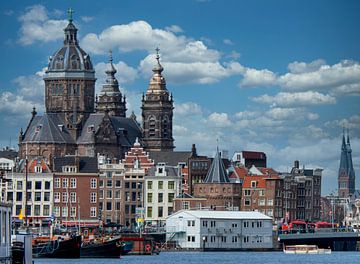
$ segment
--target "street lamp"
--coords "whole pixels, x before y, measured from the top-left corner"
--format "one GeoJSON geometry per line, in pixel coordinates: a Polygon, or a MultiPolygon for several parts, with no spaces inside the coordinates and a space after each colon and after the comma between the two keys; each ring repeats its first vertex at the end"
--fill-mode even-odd
{"type": "Polygon", "coordinates": [[[205,247],[206,237],[204,236],[202,237],[203,245],[203,251],[205,251],[205,247]]]}

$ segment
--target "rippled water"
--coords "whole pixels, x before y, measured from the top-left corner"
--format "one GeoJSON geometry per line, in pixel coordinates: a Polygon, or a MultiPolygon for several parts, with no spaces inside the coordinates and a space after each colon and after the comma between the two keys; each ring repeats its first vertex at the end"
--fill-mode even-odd
{"type": "Polygon", "coordinates": [[[147,256],[124,256],[119,259],[75,259],[71,260],[57,259],[35,259],[35,264],[43,264],[47,263],[66,264],[73,263],[88,264],[113,264],[117,263],[128,264],[138,264],[142,263],[151,264],[176,264],[180,263],[193,264],[209,264],[216,263],[237,264],[241,263],[252,264],[275,264],[279,263],[300,264],[311,264],[309,263],[326,264],[338,263],[351,264],[360,263],[360,252],[332,252],[332,254],[326,255],[290,255],[279,252],[163,252],[159,255],[147,256]]]}

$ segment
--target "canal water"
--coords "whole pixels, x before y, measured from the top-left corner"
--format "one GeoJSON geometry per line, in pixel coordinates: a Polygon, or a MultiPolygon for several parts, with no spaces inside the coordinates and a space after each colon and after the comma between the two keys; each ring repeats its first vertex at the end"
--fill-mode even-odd
{"type": "Polygon", "coordinates": [[[291,255],[280,252],[163,252],[159,255],[145,256],[124,256],[119,259],[73,259],[69,260],[59,259],[34,259],[35,264],[70,264],[74,263],[85,264],[113,264],[117,263],[126,264],[177,264],[181,263],[190,264],[211,264],[216,263],[237,264],[241,263],[248,264],[276,264],[280,263],[293,264],[309,264],[314,263],[319,264],[356,263],[360,263],[360,252],[332,252],[331,254],[319,255],[311,255],[307,254],[301,255],[291,255]]]}

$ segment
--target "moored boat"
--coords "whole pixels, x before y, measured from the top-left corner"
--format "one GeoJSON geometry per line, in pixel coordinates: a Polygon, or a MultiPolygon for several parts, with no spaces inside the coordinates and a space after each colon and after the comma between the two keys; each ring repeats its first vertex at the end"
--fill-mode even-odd
{"type": "Polygon", "coordinates": [[[102,239],[95,240],[87,242],[84,242],[81,246],[80,254],[81,258],[120,258],[124,245],[122,242],[120,237],[117,238],[107,239],[102,238],[102,239]]]}
{"type": "Polygon", "coordinates": [[[284,253],[289,254],[329,254],[331,253],[331,249],[322,249],[317,247],[319,246],[315,245],[285,245],[283,251],[284,253]]]}
{"type": "Polygon", "coordinates": [[[49,237],[38,237],[33,239],[33,247],[32,252],[34,258],[79,258],[80,256],[81,236],[77,235],[71,236],[55,236],[51,238],[49,237]]]}

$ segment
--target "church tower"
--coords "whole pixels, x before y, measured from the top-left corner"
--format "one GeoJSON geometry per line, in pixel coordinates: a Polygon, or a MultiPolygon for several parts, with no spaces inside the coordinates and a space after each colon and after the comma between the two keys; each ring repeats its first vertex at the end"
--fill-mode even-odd
{"type": "Polygon", "coordinates": [[[157,63],[153,69],[153,76],[151,77],[149,86],[145,96],[143,94],[142,103],[142,110],[143,140],[144,146],[147,151],[173,151],[174,148],[172,132],[173,106],[173,100],[166,87],[165,79],[162,75],[163,68],[160,63],[159,50],[157,47],[157,53],[156,57],[157,63]]]}
{"type": "Polygon", "coordinates": [[[353,167],[352,156],[352,150],[350,145],[349,130],[347,133],[347,140],[345,140],[345,130],[343,133],[341,152],[340,163],[338,175],[338,196],[341,198],[347,198],[352,195],[355,191],[355,172],[353,167]]]}
{"type": "Polygon", "coordinates": [[[94,112],[95,74],[89,55],[80,48],[77,38],[77,29],[73,23],[72,12],[71,8],[68,12],[69,15],[68,19],[69,23],[64,30],[65,33],[63,45],[54,55],[49,58],[49,64],[44,78],[45,84],[45,106],[47,114],[58,114],[62,119],[66,127],[69,131],[73,139],[76,140],[80,134],[83,124],[90,114],[94,112]]]}
{"type": "Polygon", "coordinates": [[[98,98],[96,98],[96,112],[104,113],[108,110],[109,115],[115,116],[126,117],[126,100],[125,96],[123,97],[119,89],[119,85],[117,79],[115,78],[116,70],[113,64],[112,54],[110,50],[109,67],[106,71],[107,77],[106,82],[103,86],[98,98]]]}

